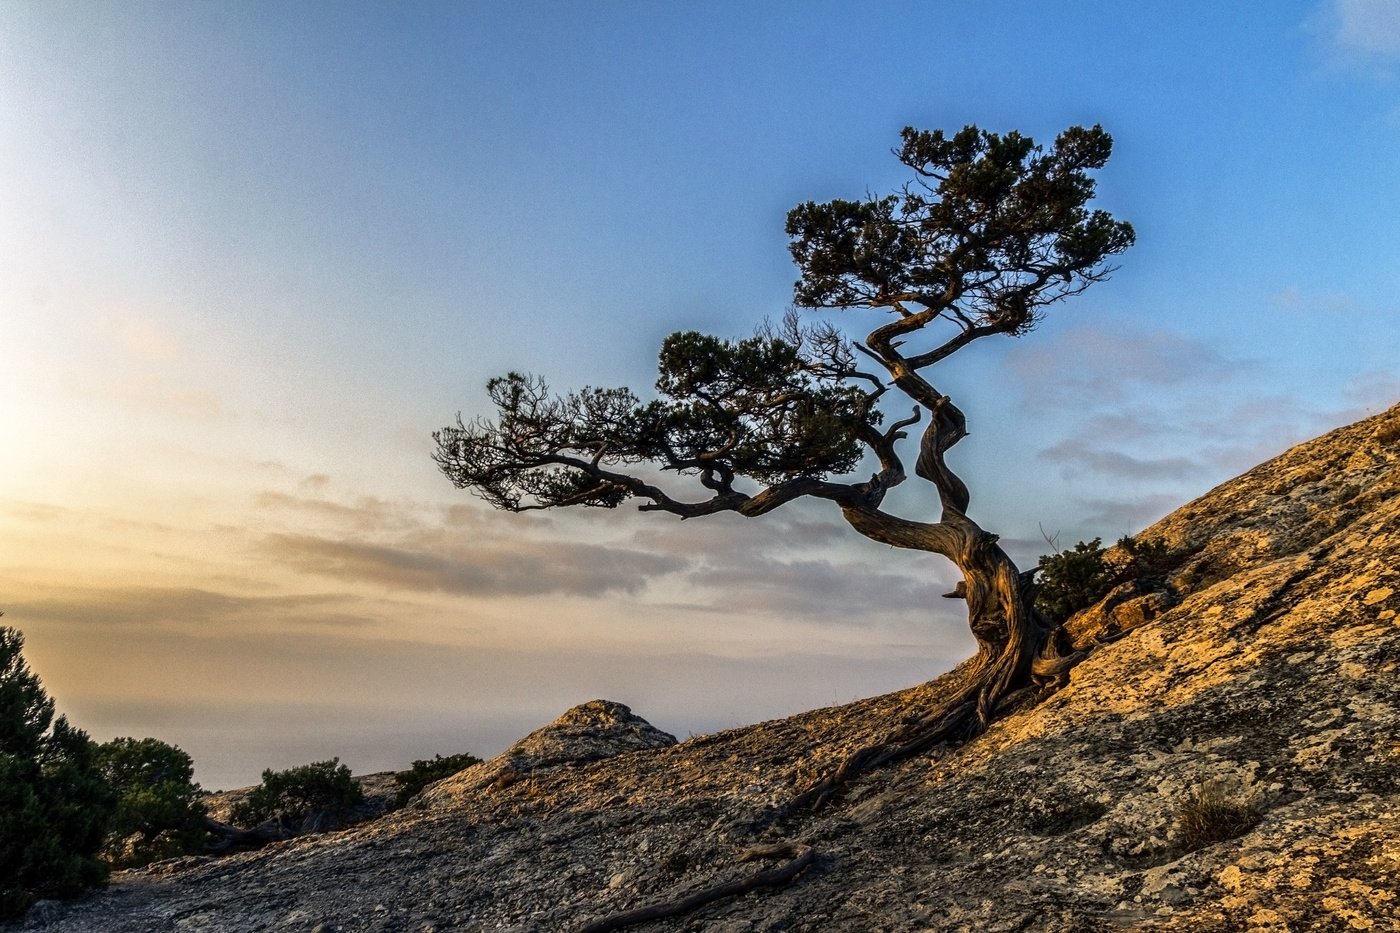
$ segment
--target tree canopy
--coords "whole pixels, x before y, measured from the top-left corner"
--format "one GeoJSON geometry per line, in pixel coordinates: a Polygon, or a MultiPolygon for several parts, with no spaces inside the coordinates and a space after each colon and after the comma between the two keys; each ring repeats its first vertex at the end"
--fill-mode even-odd
{"type": "Polygon", "coordinates": [[[882,309],[890,318],[860,341],[849,341],[831,324],[804,325],[793,317],[748,339],[728,340],[693,332],[673,334],[661,347],[656,399],[644,402],[628,388],[592,388],[556,396],[539,377],[512,373],[487,385],[498,418],[460,423],[436,433],[438,463],[448,478],[500,508],[517,511],[575,505],[614,507],[633,497],[647,500],[641,507],[690,517],[727,510],[755,516],[802,495],[876,507],[885,491],[905,478],[894,445],[925,412],[939,441],[925,447],[919,466],[960,512],[966,507],[966,491],[937,461],[965,433],[963,415],[920,373],[977,339],[998,334],[1018,336],[1032,329],[1048,307],[1107,277],[1106,259],[1133,243],[1132,226],[1085,206],[1095,193],[1090,172],[1105,165],[1112,139],[1098,126],[1065,130],[1048,152],[1017,132],[1000,135],[969,126],[951,136],[907,128],[896,154],[914,175],[899,193],[857,201],[808,202],[793,209],[786,220],[791,252],[801,274],[793,290],[798,306],[882,309]],[[623,468],[642,463],[699,479],[708,496],[681,500],[623,468]],[[917,404],[914,414],[887,427],[877,402],[893,387],[917,404]],[[838,484],[828,478],[850,473],[869,452],[883,467],[868,483],[838,484]],[[759,484],[756,491],[740,491],[740,478],[759,484]]]}
{"type": "Polygon", "coordinates": [[[24,637],[17,629],[0,625],[0,919],[20,913],[36,898],[71,896],[105,879],[106,868],[97,857],[116,797],[99,772],[95,746],[84,732],[71,726],[65,716],[56,716],[53,702],[23,658],[24,637]]]}
{"type": "Polygon", "coordinates": [[[1112,139],[1100,126],[1066,128],[1048,149],[1016,131],[1002,135],[970,126],[952,134],[906,128],[894,153],[910,173],[909,181],[891,195],[800,204],[787,215],[788,246],[799,273],[794,288],[795,305],[808,311],[851,310],[877,315],[863,338],[850,338],[828,318],[809,323],[795,311],[746,339],[724,339],[695,332],[675,333],[662,343],[655,397],[646,401],[628,388],[590,388],[558,395],[541,378],[512,372],[487,384],[496,417],[462,421],[435,433],[435,459],[448,479],[502,509],[518,511],[576,506],[613,508],[632,498],[641,508],[690,518],[726,511],[757,517],[803,496],[833,502],[855,531],[884,544],[942,554],[954,562],[964,578],[951,595],[965,600],[978,651],[965,686],[934,715],[853,758],[801,798],[819,801],[851,773],[943,740],[980,733],[997,713],[1057,688],[1082,653],[1071,650],[1060,624],[1035,608],[1033,572],[1025,575],[968,513],[970,493],[944,457],[968,432],[963,411],[929,379],[936,365],[983,337],[1026,335],[1053,306],[1110,276],[1109,259],[1135,242],[1132,226],[1088,205],[1095,195],[1094,176],[1111,155],[1112,139]],[[938,517],[902,518],[882,509],[886,494],[908,478],[901,442],[923,421],[912,473],[936,487],[942,508],[938,517]],[[660,485],[655,471],[693,478],[689,494],[672,493],[660,485]],[[899,406],[892,421],[879,407],[893,398],[899,406]],[[866,478],[851,476],[866,463],[875,468],[866,478]]]}
{"type": "Polygon", "coordinates": [[[97,755],[101,773],[119,797],[109,828],[105,854],[109,862],[120,867],[133,867],[157,860],[199,851],[206,841],[205,812],[200,786],[193,780],[193,760],[182,749],[154,738],[119,737],[98,746],[97,755]]]}

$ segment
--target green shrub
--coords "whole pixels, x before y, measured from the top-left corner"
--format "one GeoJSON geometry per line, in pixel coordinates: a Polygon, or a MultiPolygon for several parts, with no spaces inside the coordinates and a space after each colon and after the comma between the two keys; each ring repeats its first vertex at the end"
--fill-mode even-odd
{"type": "Polygon", "coordinates": [[[107,868],[98,858],[116,797],[98,769],[96,746],[84,732],[71,726],[63,716],[54,717],[54,705],[22,656],[23,636],[16,628],[0,627],[0,919],[20,914],[38,897],[70,897],[105,880],[107,868]]]}
{"type": "Polygon", "coordinates": [[[136,867],[158,860],[201,851],[208,837],[200,786],[193,781],[193,764],[190,756],[178,748],[153,738],[117,738],[98,747],[98,758],[103,775],[119,795],[116,811],[109,830],[103,856],[116,867],[136,867]]]}
{"type": "Polygon", "coordinates": [[[262,783],[253,789],[246,798],[233,808],[231,818],[234,823],[244,826],[253,826],[274,819],[296,831],[303,830],[309,818],[326,819],[333,823],[341,822],[364,798],[361,789],[347,767],[334,758],[277,772],[267,768],[262,774],[262,783]]]}
{"type": "Polygon", "coordinates": [[[1165,542],[1136,539],[1130,536],[1125,536],[1118,541],[1113,567],[1118,582],[1124,582],[1131,579],[1158,579],[1164,577],[1172,567],[1172,561],[1165,542]]]}
{"type": "Polygon", "coordinates": [[[1096,538],[1089,542],[1080,542],[1072,548],[1040,557],[1040,579],[1036,594],[1036,605],[1052,622],[1062,623],[1077,612],[1092,605],[1110,590],[1114,584],[1112,571],[1104,558],[1105,549],[1101,547],[1101,539],[1096,538]]]}
{"type": "Polygon", "coordinates": [[[1242,836],[1262,820],[1262,813],[1254,796],[1245,794],[1229,782],[1213,780],[1200,784],[1182,802],[1177,811],[1177,828],[1180,834],[1182,847],[1187,852],[1195,851],[1213,844],[1242,836]]]}
{"type": "Polygon", "coordinates": [[[1062,623],[1078,612],[1095,604],[1117,586],[1133,580],[1159,578],[1170,568],[1170,557],[1164,543],[1136,539],[1124,535],[1112,551],[1101,547],[1101,539],[1076,543],[1075,548],[1041,556],[1035,604],[1054,623],[1062,623]]]}
{"type": "Polygon", "coordinates": [[[414,760],[409,770],[398,772],[393,776],[399,788],[396,795],[395,806],[402,806],[429,784],[450,776],[468,767],[480,763],[481,759],[466,753],[444,756],[434,754],[433,760],[414,760]]]}

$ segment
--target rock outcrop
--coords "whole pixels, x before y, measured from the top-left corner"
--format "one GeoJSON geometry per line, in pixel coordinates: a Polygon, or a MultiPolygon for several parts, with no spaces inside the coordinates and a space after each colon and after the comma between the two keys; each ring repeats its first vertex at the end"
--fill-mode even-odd
{"type": "Polygon", "coordinates": [[[23,929],[34,931],[464,930],[569,931],[629,909],[676,900],[773,865],[736,860],[756,846],[798,840],[816,853],[797,878],[634,928],[649,931],[1223,931],[1400,930],[1400,446],[1399,407],[1302,445],[1200,498],[1142,533],[1168,546],[1171,570],[1077,618],[1076,641],[1094,649],[1050,700],[1000,720],[980,739],[864,775],[819,813],[785,811],[784,804],[815,775],[933,706],[957,684],[958,671],[911,690],[676,743],[616,704],[587,703],[498,757],[433,786],[408,808],[341,833],[300,838],[224,859],[193,859],[118,876],[109,889],[69,905],[42,904],[23,929]]]}
{"type": "Polygon", "coordinates": [[[606,700],[593,700],[570,709],[552,723],[533,732],[493,759],[471,767],[426,789],[415,806],[422,807],[487,787],[500,789],[533,776],[566,765],[576,766],[630,752],[664,748],[676,744],[676,738],[635,715],[626,705],[606,700]]]}

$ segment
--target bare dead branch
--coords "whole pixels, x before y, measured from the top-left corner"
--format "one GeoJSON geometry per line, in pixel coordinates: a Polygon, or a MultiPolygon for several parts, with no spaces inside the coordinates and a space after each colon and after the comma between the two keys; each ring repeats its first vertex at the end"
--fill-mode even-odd
{"type": "Polygon", "coordinates": [[[708,887],[685,896],[604,917],[581,926],[576,933],[606,933],[642,923],[684,915],[716,901],[734,897],[761,888],[781,887],[794,881],[813,861],[816,851],[810,846],[798,840],[773,845],[757,846],[743,851],[737,859],[741,862],[787,857],[788,861],[771,869],[763,870],[742,878],[708,887]]]}

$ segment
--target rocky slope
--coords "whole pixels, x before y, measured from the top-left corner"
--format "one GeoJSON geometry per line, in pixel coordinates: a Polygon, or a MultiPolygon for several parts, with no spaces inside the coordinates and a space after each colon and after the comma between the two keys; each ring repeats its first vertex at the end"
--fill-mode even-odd
{"type": "Polygon", "coordinates": [[[1170,546],[1172,571],[1162,580],[1126,587],[1075,621],[1077,642],[1099,646],[1050,700],[1002,720],[980,739],[865,776],[819,814],[783,815],[778,808],[809,778],[933,704],[956,683],[958,671],[908,691],[677,743],[615,703],[586,703],[499,756],[434,786],[407,809],[341,833],[295,839],[255,853],[174,863],[117,877],[110,888],[72,905],[40,904],[21,929],[79,931],[571,931],[606,916],[777,868],[801,848],[789,845],[769,861],[739,862],[739,854],[759,844],[799,841],[814,853],[791,882],[720,900],[685,915],[634,927],[646,931],[1170,930],[1175,931],[1400,930],[1400,414],[1400,406],[1291,450],[1183,508],[1143,533],[1170,546]]]}

